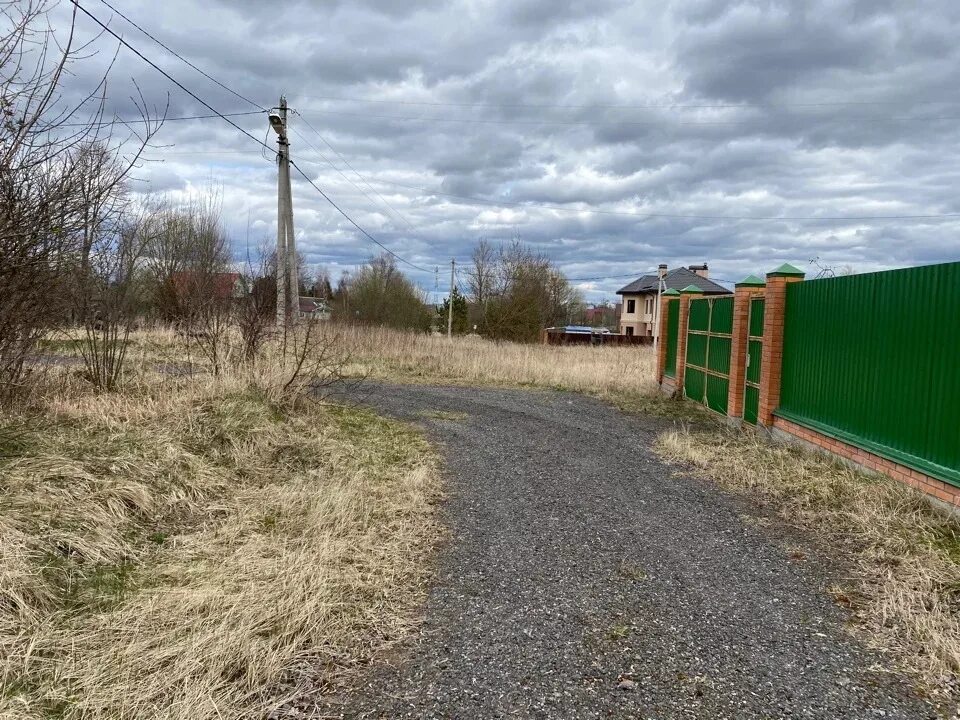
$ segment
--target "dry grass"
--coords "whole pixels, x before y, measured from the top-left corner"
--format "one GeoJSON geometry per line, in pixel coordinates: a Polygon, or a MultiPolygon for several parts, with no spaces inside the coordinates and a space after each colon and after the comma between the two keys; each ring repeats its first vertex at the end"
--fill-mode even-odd
{"type": "MultiPolygon", "coordinates": [[[[422,438],[403,426],[355,409],[278,403],[269,390],[275,385],[260,372],[191,377],[134,371],[126,375],[122,392],[94,396],[80,379],[77,367],[52,369],[36,405],[0,422],[0,718],[168,719],[261,718],[283,703],[296,703],[405,632],[421,599],[427,571],[425,560],[438,532],[432,509],[438,493],[436,460],[422,438]]],[[[173,337],[139,336],[138,360],[146,366],[176,345],[173,337]]]]}
{"type": "Polygon", "coordinates": [[[894,480],[859,472],[822,454],[783,444],[770,444],[751,431],[715,430],[681,430],[664,433],[658,440],[656,449],[669,459],[690,463],[717,483],[771,503],[788,522],[811,529],[849,557],[854,568],[852,585],[835,591],[837,601],[851,606],[866,630],[865,638],[872,646],[889,654],[896,663],[916,673],[928,692],[945,700],[960,698],[960,523],[932,506],[922,494],[894,480]]]}
{"type": "Polygon", "coordinates": [[[460,336],[449,340],[443,336],[404,332],[387,329],[329,325],[324,332],[335,334],[352,359],[349,370],[354,374],[387,380],[438,382],[454,384],[522,386],[561,389],[601,394],[627,392],[652,395],[656,389],[654,378],[656,360],[651,347],[551,346],[490,341],[476,336],[460,336]]]}

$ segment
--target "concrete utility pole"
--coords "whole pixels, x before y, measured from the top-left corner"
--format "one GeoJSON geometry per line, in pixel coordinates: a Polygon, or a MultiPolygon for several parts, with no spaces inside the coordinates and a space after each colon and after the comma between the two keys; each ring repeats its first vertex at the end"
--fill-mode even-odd
{"type": "Polygon", "coordinates": [[[453,307],[454,305],[455,277],[455,259],[451,259],[451,268],[450,293],[448,311],[448,323],[447,334],[448,338],[452,338],[453,307]]]}
{"type": "Polygon", "coordinates": [[[299,307],[299,294],[297,268],[297,259],[294,234],[290,166],[289,142],[287,136],[287,106],[285,97],[280,97],[279,113],[271,112],[269,116],[270,124],[278,136],[278,217],[276,278],[277,282],[277,327],[296,324],[299,307]]]}

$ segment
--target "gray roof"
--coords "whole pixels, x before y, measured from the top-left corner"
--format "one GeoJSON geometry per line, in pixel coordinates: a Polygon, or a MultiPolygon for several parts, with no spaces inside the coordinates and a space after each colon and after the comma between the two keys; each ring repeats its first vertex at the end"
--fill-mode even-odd
{"type": "MultiPolygon", "coordinates": [[[[700,276],[688,269],[682,267],[667,271],[664,277],[665,286],[664,290],[674,289],[679,291],[692,284],[697,287],[705,294],[730,294],[731,291],[708,279],[700,276]]],[[[652,293],[657,293],[658,274],[647,274],[636,280],[617,291],[617,294],[652,293]]]]}

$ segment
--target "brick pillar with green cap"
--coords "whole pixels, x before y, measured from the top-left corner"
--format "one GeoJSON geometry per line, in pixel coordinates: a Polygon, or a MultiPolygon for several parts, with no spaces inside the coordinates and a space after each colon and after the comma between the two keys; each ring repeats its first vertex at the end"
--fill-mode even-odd
{"type": "Polygon", "coordinates": [[[804,279],[804,272],[789,264],[784,264],[766,275],[765,304],[758,417],[758,424],[770,428],[773,422],[773,414],[779,404],[780,396],[786,297],[787,285],[804,279]]]}
{"type": "Polygon", "coordinates": [[[689,311],[690,301],[696,297],[703,295],[702,290],[696,286],[691,284],[680,290],[677,352],[675,384],[677,393],[682,397],[684,393],[684,382],[689,311]]]}
{"type": "Polygon", "coordinates": [[[735,284],[733,319],[731,339],[731,352],[727,414],[729,418],[741,419],[743,415],[747,356],[747,344],[749,329],[749,317],[751,301],[756,297],[763,297],[765,290],[765,281],[755,276],[751,275],[735,284]]]}
{"type": "Polygon", "coordinates": [[[680,293],[674,289],[669,289],[661,293],[659,313],[659,334],[657,352],[657,364],[656,377],[658,385],[662,387],[664,382],[668,350],[671,340],[669,333],[668,310],[670,301],[680,296],[680,293]]]}

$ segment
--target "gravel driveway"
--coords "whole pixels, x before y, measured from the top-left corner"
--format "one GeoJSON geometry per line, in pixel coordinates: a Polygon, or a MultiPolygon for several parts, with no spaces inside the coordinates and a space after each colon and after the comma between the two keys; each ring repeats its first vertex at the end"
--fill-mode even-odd
{"type": "Polygon", "coordinates": [[[813,556],[805,561],[792,560],[786,531],[752,522],[743,503],[696,479],[676,474],[648,449],[662,421],[628,417],[602,403],[578,395],[512,390],[364,385],[363,401],[388,414],[423,424],[446,458],[449,494],[445,510],[452,537],[440,554],[421,632],[392,658],[374,665],[355,688],[332,699],[328,716],[354,718],[826,718],[936,718],[902,678],[883,671],[878,657],[859,647],[843,629],[846,617],[825,591],[831,580],[813,556]]]}

